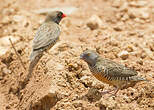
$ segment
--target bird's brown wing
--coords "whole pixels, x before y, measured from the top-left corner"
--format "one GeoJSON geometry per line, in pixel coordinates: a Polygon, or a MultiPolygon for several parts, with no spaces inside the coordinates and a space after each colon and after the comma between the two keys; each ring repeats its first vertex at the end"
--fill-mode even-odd
{"type": "Polygon", "coordinates": [[[58,40],[60,33],[60,29],[58,24],[54,23],[45,23],[41,25],[38,30],[34,38],[33,43],[33,50],[35,51],[43,49],[42,50],[42,51],[46,49],[48,46],[53,44],[58,40]]]}
{"type": "Polygon", "coordinates": [[[116,77],[114,78],[119,77],[129,77],[137,75],[137,72],[136,71],[126,67],[117,63],[107,59],[104,59],[99,62],[100,64],[98,65],[103,66],[104,69],[103,70],[106,76],[107,75],[109,77],[116,77]]]}

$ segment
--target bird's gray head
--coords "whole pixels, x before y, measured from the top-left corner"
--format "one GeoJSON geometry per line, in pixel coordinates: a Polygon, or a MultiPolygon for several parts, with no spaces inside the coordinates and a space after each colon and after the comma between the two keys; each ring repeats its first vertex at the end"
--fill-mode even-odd
{"type": "Polygon", "coordinates": [[[98,53],[94,52],[96,51],[90,50],[86,50],[80,55],[80,59],[84,60],[86,62],[90,65],[92,65],[96,63],[98,57],[99,57],[98,53]]]}
{"type": "Polygon", "coordinates": [[[45,20],[45,22],[53,21],[54,22],[58,24],[60,23],[58,22],[60,22],[62,18],[66,17],[66,15],[60,11],[54,11],[50,13],[49,12],[45,20]]]}

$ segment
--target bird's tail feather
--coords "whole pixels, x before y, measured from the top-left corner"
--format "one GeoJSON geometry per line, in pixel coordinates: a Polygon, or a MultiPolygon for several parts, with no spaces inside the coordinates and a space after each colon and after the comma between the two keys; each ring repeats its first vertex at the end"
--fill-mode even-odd
{"type": "Polygon", "coordinates": [[[130,78],[130,80],[139,82],[140,81],[150,81],[145,78],[143,78],[138,76],[134,76],[130,78]]]}
{"type": "Polygon", "coordinates": [[[28,81],[31,77],[33,71],[35,67],[39,61],[43,54],[43,52],[33,51],[30,56],[30,64],[29,65],[28,74],[25,80],[26,81],[28,81]]]}

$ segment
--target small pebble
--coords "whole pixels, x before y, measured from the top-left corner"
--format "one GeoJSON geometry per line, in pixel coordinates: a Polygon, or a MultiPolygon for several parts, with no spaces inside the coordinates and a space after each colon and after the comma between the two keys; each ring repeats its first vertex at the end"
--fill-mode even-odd
{"type": "Polygon", "coordinates": [[[126,60],[129,56],[129,55],[128,51],[121,51],[118,55],[122,60],[126,60]]]}
{"type": "Polygon", "coordinates": [[[102,24],[102,20],[96,15],[94,15],[90,17],[86,24],[87,26],[88,27],[92,30],[98,29],[102,24]]]}

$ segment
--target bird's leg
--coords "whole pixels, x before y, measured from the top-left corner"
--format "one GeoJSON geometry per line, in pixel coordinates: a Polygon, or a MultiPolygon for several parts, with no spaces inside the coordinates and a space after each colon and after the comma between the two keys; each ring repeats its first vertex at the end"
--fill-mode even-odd
{"type": "MultiPolygon", "coordinates": [[[[104,95],[109,93],[110,94],[113,94],[111,92],[116,90],[118,89],[116,88],[113,89],[101,92],[103,96],[104,95]]],[[[117,91],[117,92],[118,92],[119,91],[117,91]]]]}
{"type": "Polygon", "coordinates": [[[116,95],[119,90],[119,88],[116,88],[114,95],[116,95]]]}
{"type": "Polygon", "coordinates": [[[114,92],[115,90],[115,92],[110,95],[112,96],[116,96],[116,95],[119,90],[119,88],[115,88],[114,92]]]}

